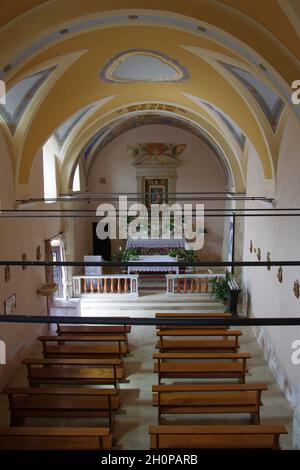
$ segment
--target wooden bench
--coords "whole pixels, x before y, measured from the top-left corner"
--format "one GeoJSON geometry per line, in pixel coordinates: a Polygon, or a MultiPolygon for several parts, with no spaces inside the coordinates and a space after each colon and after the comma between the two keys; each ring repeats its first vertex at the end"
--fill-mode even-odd
{"type": "Polygon", "coordinates": [[[119,409],[120,401],[118,390],[114,389],[102,389],[82,387],[74,388],[70,387],[66,388],[46,387],[40,388],[5,388],[2,392],[8,395],[11,417],[11,426],[21,425],[26,417],[80,417],[85,418],[90,417],[94,418],[103,417],[108,418],[110,429],[112,426],[112,411],[119,409]]]}
{"type": "Polygon", "coordinates": [[[241,383],[245,383],[245,373],[247,372],[246,363],[247,359],[251,358],[251,354],[247,353],[154,353],[153,358],[158,361],[154,365],[154,373],[158,373],[158,383],[161,384],[161,379],[170,378],[203,378],[207,379],[216,378],[227,378],[238,379],[241,383]]]}
{"type": "Polygon", "coordinates": [[[113,385],[116,389],[118,386],[118,381],[124,377],[124,372],[121,359],[45,359],[27,358],[21,362],[27,366],[28,378],[30,386],[38,386],[42,384],[56,384],[79,385],[93,385],[108,384],[113,385]]]}
{"type": "Polygon", "coordinates": [[[149,433],[151,437],[150,444],[150,449],[184,448],[195,449],[199,448],[206,449],[271,449],[276,450],[280,449],[279,442],[279,438],[281,434],[287,434],[286,428],[281,425],[204,425],[178,426],[162,425],[160,426],[149,426],[149,433]]]}
{"type": "MultiPolygon", "coordinates": [[[[216,320],[220,320],[232,318],[231,314],[226,312],[224,313],[202,312],[204,313],[156,313],[155,317],[160,319],[171,320],[179,319],[184,320],[202,319],[209,320],[209,319],[216,320]]],[[[191,329],[195,328],[202,329],[210,329],[227,330],[229,327],[226,325],[219,325],[215,326],[209,325],[203,325],[195,326],[189,325],[185,325],[181,328],[187,329],[191,329]]],[[[177,329],[180,327],[177,325],[160,325],[156,328],[160,330],[171,329],[177,329]]]]}
{"type": "Polygon", "coordinates": [[[39,427],[0,427],[0,450],[110,450],[112,447],[112,436],[108,427],[69,427],[65,428],[39,427]]]}
{"type": "Polygon", "coordinates": [[[129,347],[128,336],[131,331],[132,326],[128,325],[62,325],[58,323],[57,326],[57,335],[82,335],[86,336],[91,335],[104,335],[108,336],[121,335],[124,339],[127,348],[126,348],[129,353],[129,347]]]}
{"type": "Polygon", "coordinates": [[[176,327],[178,328],[160,330],[155,333],[159,337],[159,341],[156,343],[156,347],[162,352],[179,352],[184,350],[187,351],[207,351],[230,352],[237,352],[239,345],[238,338],[244,334],[240,331],[234,330],[218,330],[200,329],[196,328],[184,329],[176,327]],[[177,339],[173,340],[165,339],[165,337],[183,337],[186,339],[177,339]],[[206,339],[197,339],[195,340],[187,339],[190,337],[202,337],[206,339]],[[223,339],[215,339],[220,337],[223,339]],[[207,339],[213,337],[214,339],[207,339]]]}
{"type": "Polygon", "coordinates": [[[173,414],[200,414],[204,413],[211,414],[238,413],[246,413],[251,415],[255,420],[255,424],[260,424],[260,414],[261,394],[263,390],[267,390],[267,386],[261,383],[241,384],[225,384],[207,384],[157,385],[153,385],[152,389],[153,393],[153,406],[158,406],[158,423],[161,424],[161,416],[173,414]]]}
{"type": "Polygon", "coordinates": [[[39,336],[38,340],[42,342],[43,354],[45,358],[89,358],[97,359],[102,357],[111,358],[122,358],[122,355],[127,353],[127,348],[126,344],[121,344],[124,340],[124,336],[120,335],[109,336],[105,335],[89,335],[85,336],[81,335],[52,335],[48,336],[39,336]]]}

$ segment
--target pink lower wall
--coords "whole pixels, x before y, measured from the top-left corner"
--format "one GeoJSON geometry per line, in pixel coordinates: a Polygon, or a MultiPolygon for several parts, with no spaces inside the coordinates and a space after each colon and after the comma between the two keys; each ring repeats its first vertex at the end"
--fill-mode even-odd
{"type": "MultiPolygon", "coordinates": [[[[44,240],[57,234],[61,229],[61,221],[57,219],[15,219],[11,218],[7,219],[0,218],[0,260],[20,260],[23,253],[26,253],[28,260],[36,260],[36,247],[40,245],[42,256],[44,260],[44,240]]],[[[4,313],[4,300],[12,294],[16,293],[17,305],[15,314],[46,315],[46,299],[37,294],[37,290],[45,281],[45,272],[44,267],[28,267],[23,271],[21,266],[10,267],[11,277],[7,283],[4,279],[4,267],[0,266],[0,298],[1,314],[4,313]]],[[[0,323],[0,339],[6,342],[7,356],[7,365],[0,365],[0,389],[4,386],[15,371],[23,357],[27,355],[31,348],[35,339],[45,326],[37,324],[0,323]]],[[[8,150],[3,136],[0,131],[0,196],[2,209],[12,209],[14,205],[14,186],[8,150]]],[[[42,196],[43,184],[42,162],[40,157],[35,160],[31,174],[30,185],[30,193],[35,197],[42,196]]],[[[36,206],[33,208],[43,208],[55,207],[49,204],[42,206],[36,206]]]]}

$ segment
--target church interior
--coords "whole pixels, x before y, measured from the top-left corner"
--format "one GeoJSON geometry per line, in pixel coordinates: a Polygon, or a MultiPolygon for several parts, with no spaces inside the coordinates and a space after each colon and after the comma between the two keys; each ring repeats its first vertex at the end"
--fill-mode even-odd
{"type": "Polygon", "coordinates": [[[300,0],[113,0],[12,0],[1,5],[0,32],[0,318],[0,450],[49,450],[246,449],[300,450],[300,158],[300,0]],[[154,224],[153,207],[171,208],[170,212],[161,211],[154,224]]]}

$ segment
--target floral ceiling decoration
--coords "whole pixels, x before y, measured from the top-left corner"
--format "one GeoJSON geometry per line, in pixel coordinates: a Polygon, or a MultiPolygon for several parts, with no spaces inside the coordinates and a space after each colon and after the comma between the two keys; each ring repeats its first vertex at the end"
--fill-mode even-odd
{"type": "Polygon", "coordinates": [[[135,165],[139,165],[143,163],[147,162],[147,164],[167,164],[171,162],[177,162],[176,157],[180,155],[186,149],[186,144],[162,143],[155,143],[152,142],[148,143],[144,143],[132,145],[128,145],[127,149],[131,154],[131,155],[134,160],[135,165]]]}
{"type": "Polygon", "coordinates": [[[128,131],[142,126],[156,124],[169,126],[188,131],[205,142],[210,147],[213,152],[216,152],[216,148],[205,134],[201,130],[190,123],[168,115],[148,114],[140,114],[130,117],[122,118],[114,123],[109,123],[94,135],[84,147],[80,155],[87,159],[93,155],[97,154],[113,140],[124,133],[128,131]]]}

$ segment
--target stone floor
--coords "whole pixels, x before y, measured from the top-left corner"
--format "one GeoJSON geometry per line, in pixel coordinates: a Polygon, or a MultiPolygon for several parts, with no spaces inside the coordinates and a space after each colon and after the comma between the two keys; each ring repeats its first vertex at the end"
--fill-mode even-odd
{"type": "MultiPolygon", "coordinates": [[[[153,373],[153,366],[152,355],[154,351],[155,335],[155,327],[150,326],[134,326],[129,338],[130,344],[130,353],[125,360],[126,374],[128,382],[121,384],[122,408],[115,416],[114,436],[117,444],[116,449],[149,449],[148,426],[157,423],[157,410],[151,406],[151,385],[157,383],[157,377],[153,373]]],[[[241,339],[241,351],[246,351],[252,353],[252,358],[249,362],[249,372],[247,376],[247,382],[253,382],[262,381],[268,384],[269,390],[263,393],[263,405],[261,411],[261,424],[278,423],[286,425],[289,435],[281,437],[281,446],[285,449],[291,449],[291,442],[292,408],[279,389],[270,370],[264,360],[261,352],[251,331],[243,328],[244,335],[241,339]]],[[[247,418],[240,418],[236,415],[223,415],[218,418],[209,416],[187,417],[184,422],[188,424],[193,422],[204,423],[247,423],[247,418]]],[[[33,420],[27,420],[27,424],[39,424],[64,426],[77,425],[99,425],[100,421],[67,419],[51,420],[33,420]]],[[[9,425],[9,415],[7,398],[0,394],[0,426],[9,425]]],[[[11,386],[26,386],[26,368],[21,366],[9,384],[11,386]]],[[[145,308],[140,304],[132,316],[152,317],[159,310],[152,305],[145,308]]],[[[113,312],[109,311],[109,315],[124,316],[130,315],[128,308],[124,310],[120,307],[113,312]]],[[[95,308],[94,314],[99,316],[99,308],[95,308]]],[[[180,311],[189,311],[182,304],[180,311]]],[[[36,348],[33,354],[38,356],[40,351],[36,348]]],[[[88,313],[92,316],[92,310],[90,305],[88,313]]],[[[178,422],[183,422],[183,417],[179,417],[178,422]]]]}

